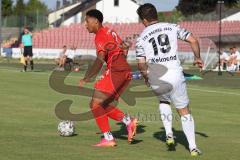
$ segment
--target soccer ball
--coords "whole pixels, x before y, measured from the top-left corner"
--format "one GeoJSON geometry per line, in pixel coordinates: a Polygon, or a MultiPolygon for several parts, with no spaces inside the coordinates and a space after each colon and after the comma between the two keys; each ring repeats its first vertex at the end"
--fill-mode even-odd
{"type": "Polygon", "coordinates": [[[75,129],[74,123],[72,121],[66,120],[68,121],[61,121],[58,125],[58,134],[61,136],[67,137],[72,136],[74,135],[75,129]]]}

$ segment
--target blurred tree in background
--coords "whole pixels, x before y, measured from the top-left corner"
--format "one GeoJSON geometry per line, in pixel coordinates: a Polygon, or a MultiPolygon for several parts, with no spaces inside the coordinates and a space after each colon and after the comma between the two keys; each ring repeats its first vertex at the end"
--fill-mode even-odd
{"type": "Polygon", "coordinates": [[[9,23],[12,25],[13,25],[15,24],[11,24],[12,19],[17,19],[16,22],[17,24],[16,25],[20,27],[23,27],[24,25],[25,8],[25,5],[23,0],[17,0],[16,4],[13,8],[13,16],[9,17],[10,19],[9,23]]]}
{"type": "Polygon", "coordinates": [[[13,8],[13,14],[16,15],[25,15],[24,10],[25,12],[25,5],[23,0],[17,0],[16,4],[13,8]]]}
{"type": "Polygon", "coordinates": [[[177,23],[184,20],[185,18],[185,16],[180,12],[182,11],[179,11],[176,9],[170,12],[159,12],[158,14],[158,18],[160,22],[166,22],[173,23],[177,23]]]}
{"type": "Polygon", "coordinates": [[[25,15],[27,19],[28,25],[28,27],[33,28],[37,28],[41,27],[42,24],[38,24],[41,22],[46,20],[46,17],[49,11],[48,12],[48,7],[43,3],[39,1],[41,0],[29,0],[27,4],[26,3],[25,11],[25,15]]]}
{"type": "Polygon", "coordinates": [[[6,27],[17,27],[21,28],[25,26],[31,27],[29,28],[32,29],[38,29],[48,26],[47,17],[48,12],[49,12],[48,8],[44,3],[39,0],[30,0],[26,3],[24,3],[24,0],[17,0],[15,5],[13,7],[13,3],[12,0],[2,0],[3,20],[3,26],[6,27]]]}
{"type": "Polygon", "coordinates": [[[37,11],[43,13],[47,14],[48,12],[48,7],[43,3],[39,0],[29,0],[27,4],[26,5],[25,12],[27,16],[29,16],[33,13],[37,11]]]}
{"type": "Polygon", "coordinates": [[[2,16],[4,17],[8,16],[12,14],[12,0],[2,0],[2,16]]]}
{"type": "MultiPolygon", "coordinates": [[[[180,0],[178,6],[176,7],[178,11],[182,11],[180,12],[185,16],[193,15],[194,14],[198,13],[205,14],[214,11],[216,8],[218,0],[180,0]]],[[[239,0],[223,0],[226,7],[238,7],[240,2],[239,0]]]]}

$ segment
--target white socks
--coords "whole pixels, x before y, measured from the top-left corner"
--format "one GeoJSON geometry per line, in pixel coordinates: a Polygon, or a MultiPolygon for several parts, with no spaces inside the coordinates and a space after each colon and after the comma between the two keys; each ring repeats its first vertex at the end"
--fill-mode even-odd
{"type": "Polygon", "coordinates": [[[166,132],[166,136],[170,135],[173,136],[172,125],[172,121],[173,117],[172,112],[170,105],[162,103],[160,105],[159,103],[159,108],[161,116],[162,121],[166,132]]]}
{"type": "MultiPolygon", "coordinates": [[[[105,139],[109,141],[114,139],[114,138],[111,132],[106,132],[104,133],[103,134],[105,139]]],[[[126,115],[125,115],[122,120],[123,123],[127,126],[129,123],[130,125],[131,120],[130,116],[126,115]]]]}
{"type": "Polygon", "coordinates": [[[112,133],[110,132],[106,132],[103,134],[105,139],[109,141],[114,139],[112,133]]]}
{"type": "MultiPolygon", "coordinates": [[[[188,141],[189,145],[189,149],[191,150],[195,148],[196,148],[195,135],[195,129],[194,120],[191,114],[186,114],[188,115],[181,116],[181,120],[183,131],[188,141]]],[[[173,136],[172,126],[172,122],[173,118],[172,111],[170,105],[161,103],[160,105],[159,103],[159,108],[161,116],[162,121],[166,132],[166,136],[171,135],[173,136]]]]}
{"type": "Polygon", "coordinates": [[[122,120],[122,121],[126,126],[130,124],[131,120],[130,116],[126,115],[125,115],[122,120]]]}
{"type": "Polygon", "coordinates": [[[188,115],[181,116],[182,127],[185,135],[188,141],[189,145],[189,149],[191,150],[195,148],[196,148],[195,135],[195,129],[193,117],[192,118],[191,114],[186,114],[188,115]]]}

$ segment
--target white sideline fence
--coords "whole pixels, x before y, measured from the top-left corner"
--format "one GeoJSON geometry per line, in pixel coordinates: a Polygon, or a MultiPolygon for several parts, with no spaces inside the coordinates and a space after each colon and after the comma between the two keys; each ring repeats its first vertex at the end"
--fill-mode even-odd
{"type": "MultiPolygon", "coordinates": [[[[57,58],[62,49],[45,49],[33,48],[33,57],[37,59],[53,59],[57,58]]],[[[178,55],[180,60],[188,63],[189,62],[193,62],[194,56],[192,52],[179,52],[178,55]]],[[[83,56],[85,55],[96,56],[96,50],[94,49],[77,49],[76,52],[75,56],[83,56]]],[[[12,51],[12,58],[20,58],[22,52],[20,48],[13,48],[12,51]]],[[[130,50],[128,55],[128,59],[129,61],[133,61],[136,60],[135,50],[130,50]]],[[[200,53],[204,61],[207,56],[208,56],[207,53],[200,53]]],[[[6,56],[6,53],[2,52],[2,57],[6,56]]]]}

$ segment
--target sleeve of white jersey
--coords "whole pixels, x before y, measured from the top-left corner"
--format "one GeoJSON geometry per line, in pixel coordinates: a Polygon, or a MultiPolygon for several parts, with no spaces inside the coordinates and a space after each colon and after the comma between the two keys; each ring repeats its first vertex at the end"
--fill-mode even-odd
{"type": "Polygon", "coordinates": [[[137,40],[136,45],[136,59],[140,59],[146,57],[145,50],[144,52],[144,47],[143,47],[141,38],[140,36],[137,40]]]}
{"type": "Polygon", "coordinates": [[[182,28],[178,25],[176,26],[177,28],[177,38],[181,40],[186,41],[188,37],[191,33],[192,32],[190,32],[184,28],[182,28]]]}

